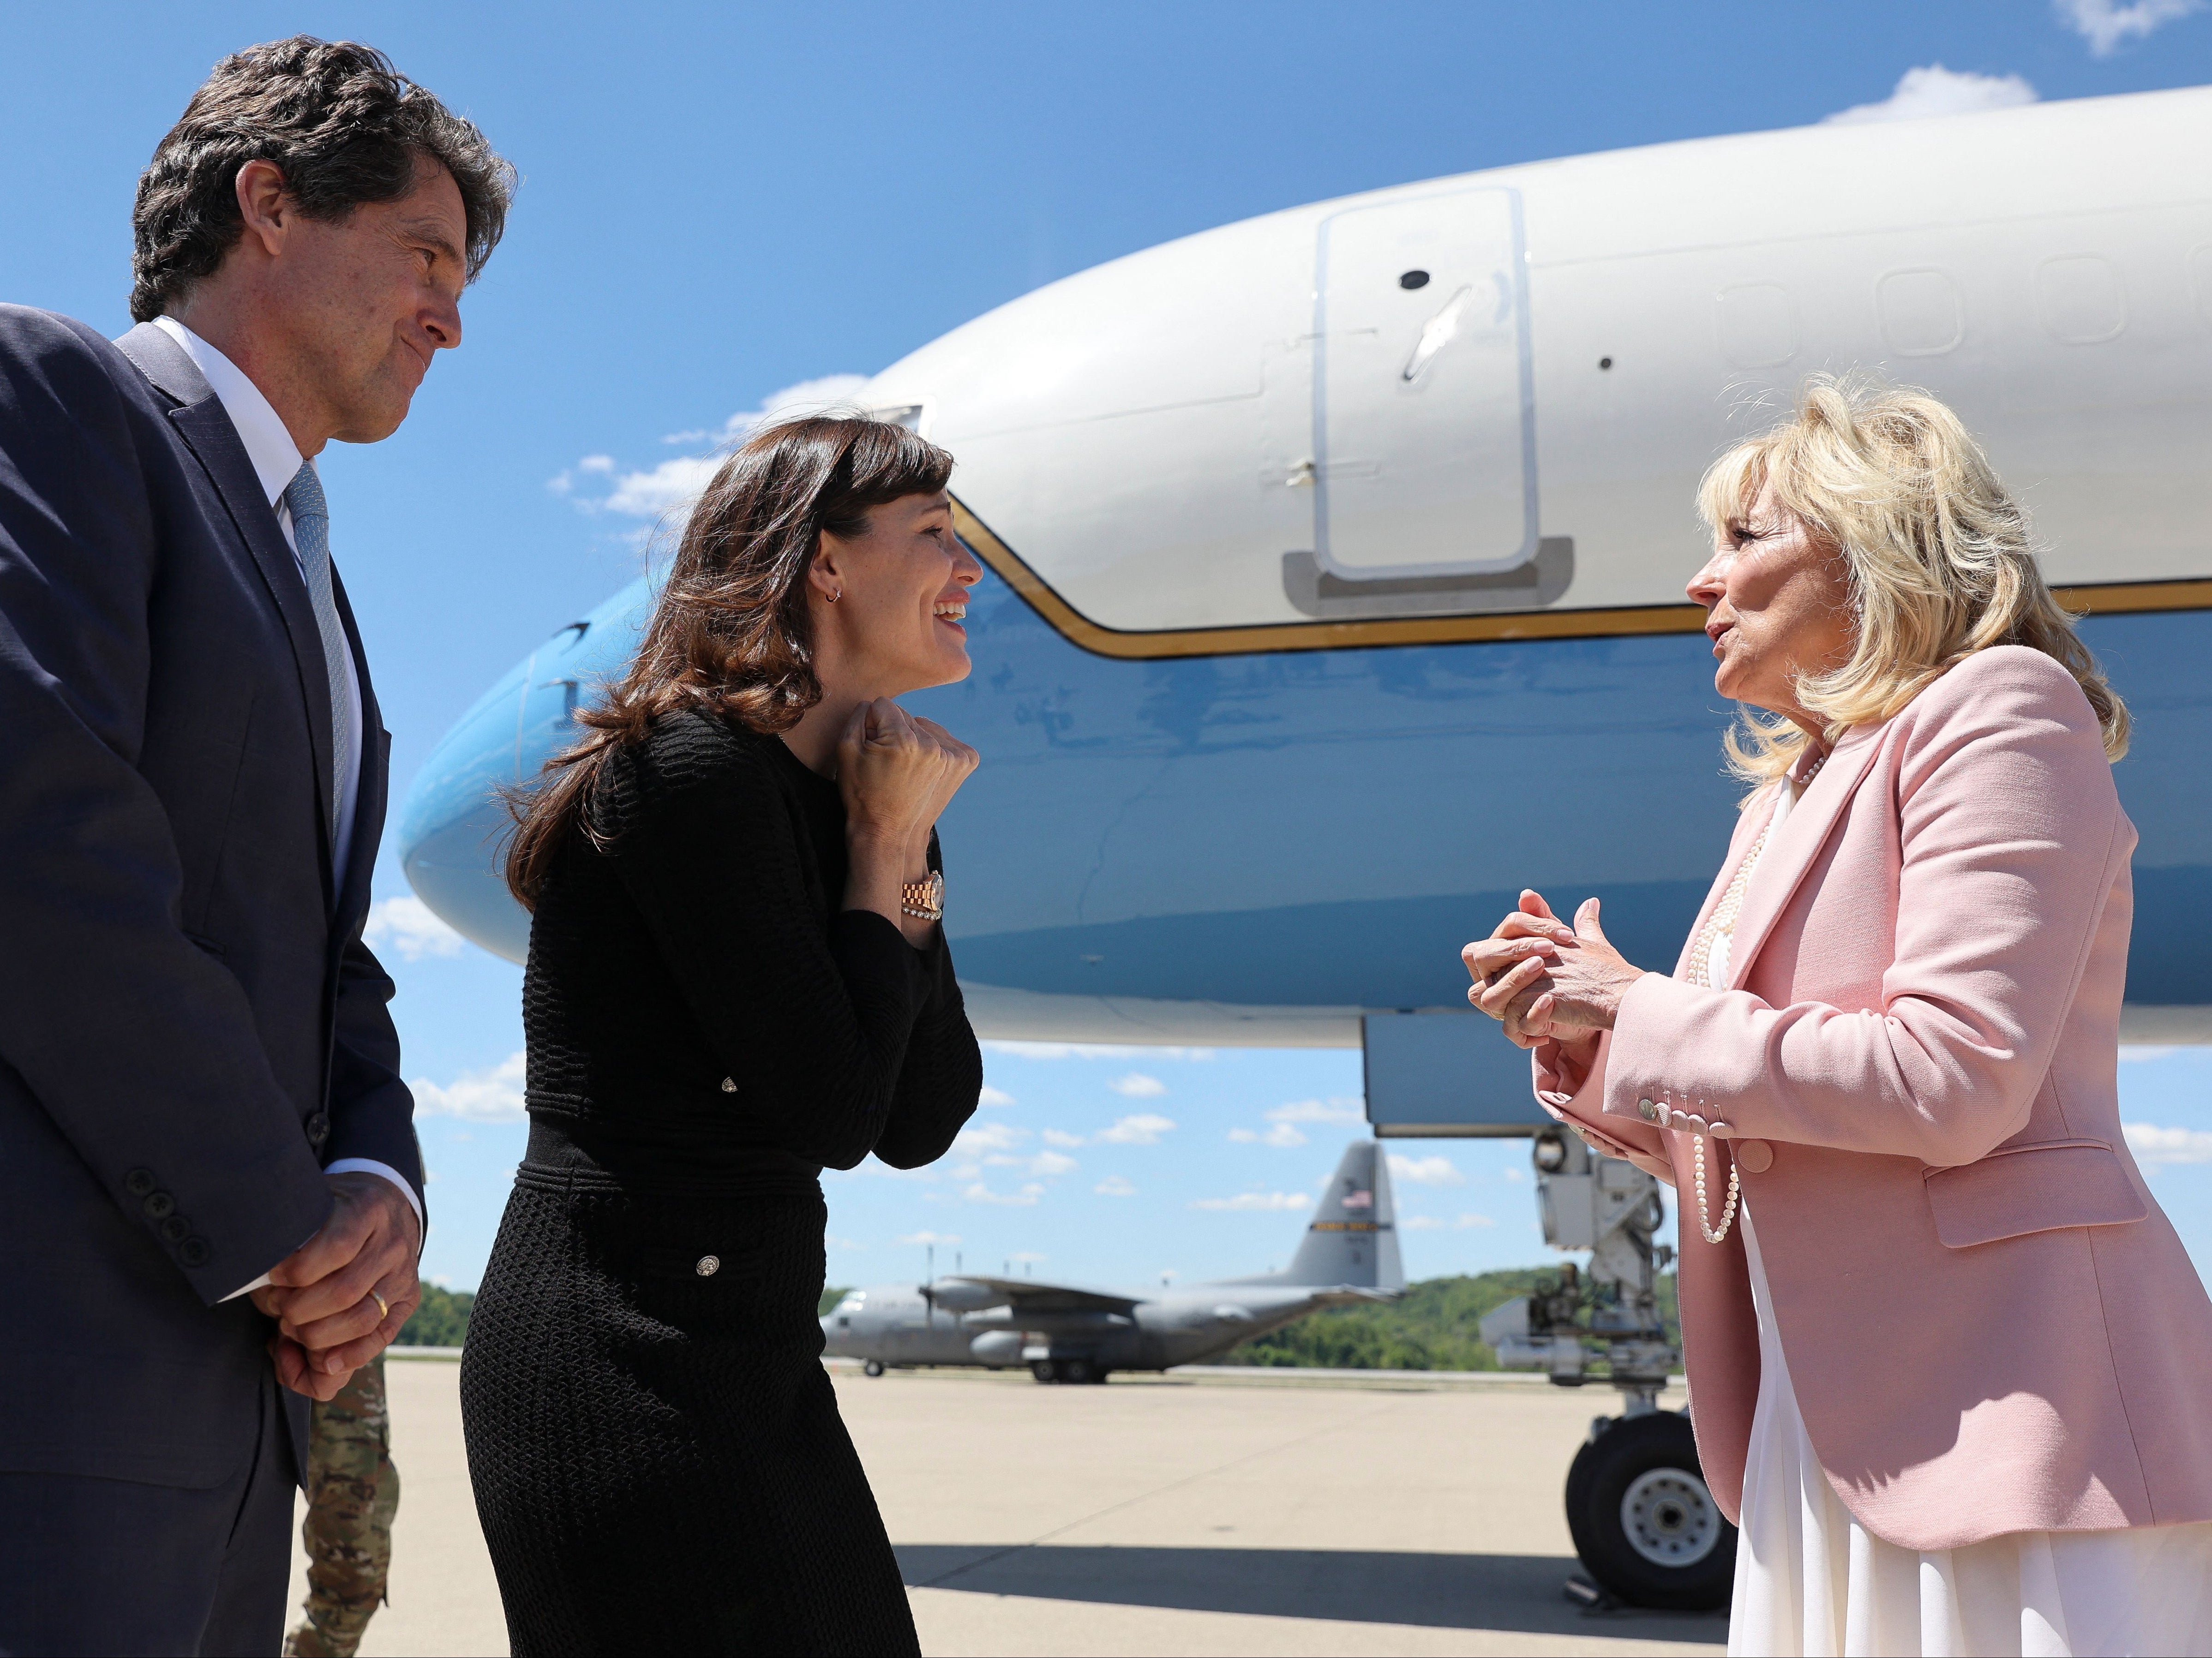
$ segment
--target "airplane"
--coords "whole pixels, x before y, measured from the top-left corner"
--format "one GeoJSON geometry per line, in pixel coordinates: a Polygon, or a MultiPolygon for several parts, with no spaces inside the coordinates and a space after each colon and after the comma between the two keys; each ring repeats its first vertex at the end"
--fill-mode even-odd
{"type": "Polygon", "coordinates": [[[1039,1382],[1103,1383],[1114,1370],[1157,1371],[1206,1361],[1322,1308],[1392,1300],[1405,1288],[1388,1168],[1377,1142],[1364,1139],[1347,1146],[1286,1270],[1264,1275],[1124,1293],[1020,1278],[955,1273],[917,1286],[890,1284],[851,1290],[822,1321],[827,1355],[862,1359],[866,1375],[919,1365],[1006,1369],[1025,1363],[1039,1382]]]}
{"type": "MultiPolygon", "coordinates": [[[[975,1028],[1000,1039],[1363,1048],[1368,1117],[1378,1136],[1537,1135],[1525,1058],[1467,1007],[1459,950],[1534,886],[1564,910],[1593,892],[1630,961],[1671,963],[1726,846],[1739,789],[1719,765],[1726,708],[1685,582],[1708,544],[1691,506],[1700,472],[1728,444],[1781,417],[1808,374],[1860,370],[1927,388],[1954,406],[2036,515],[2047,571],[2136,715],[2135,747],[2115,776],[2139,839],[2125,1040],[2212,1042],[2212,522],[2202,505],[2212,449],[2212,88],[2188,88],[1885,124],[1819,125],[1528,163],[1370,191],[1261,216],[1124,257],[1036,290],[919,348],[858,389],[854,405],[909,425],[953,452],[957,527],[988,569],[969,598],[970,678],[907,700],[979,749],[985,762],[945,814],[946,928],[975,1028]]],[[[425,762],[405,800],[397,841],[413,890],[464,936],[520,961],[528,930],[495,867],[505,821],[493,787],[532,777],[596,683],[623,665],[654,591],[648,574],[553,634],[488,691],[425,762]]],[[[1527,1341],[1562,1382],[1621,1335],[1535,1311],[1527,1341]]],[[[1663,1576],[1675,1543],[1656,1535],[1642,1558],[1663,1576]]],[[[1607,1204],[1657,1202],[1617,1175],[1607,1204]]]]}

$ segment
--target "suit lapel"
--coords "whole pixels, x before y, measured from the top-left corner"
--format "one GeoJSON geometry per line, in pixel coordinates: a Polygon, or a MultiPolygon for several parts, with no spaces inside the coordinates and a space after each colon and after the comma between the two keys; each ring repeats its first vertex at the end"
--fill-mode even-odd
{"type": "Polygon", "coordinates": [[[1729,987],[1742,988],[1759,952],[1826,844],[1881,746],[1884,725],[1858,728],[1846,734],[1799,799],[1772,842],[1763,851],[1759,869],[1750,884],[1735,932],[1730,957],[1729,987]]]}
{"type": "Polygon", "coordinates": [[[333,595],[353,660],[360,699],[361,756],[347,868],[337,872],[337,913],[349,938],[358,913],[366,912],[368,890],[386,805],[388,768],[380,713],[373,691],[367,660],[344,586],[334,563],[331,570],[333,595]]]}
{"type": "MultiPolygon", "coordinates": [[[[169,418],[208,474],[250,552],[286,628],[309,726],[326,861],[334,841],[331,793],[333,736],[328,685],[318,628],[303,578],[231,418],[191,358],[167,333],[149,323],[139,325],[115,343],[155,387],[178,402],[169,418]]],[[[342,872],[332,871],[334,890],[342,872]]]]}

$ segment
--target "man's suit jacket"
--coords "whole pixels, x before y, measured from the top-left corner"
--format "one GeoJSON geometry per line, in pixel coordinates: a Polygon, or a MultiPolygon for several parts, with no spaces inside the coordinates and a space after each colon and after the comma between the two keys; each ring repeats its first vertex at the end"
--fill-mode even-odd
{"type": "MultiPolygon", "coordinates": [[[[2066,669],[2039,651],[2007,645],[1968,656],[1888,721],[1842,738],[1765,850],[1736,927],[1727,991],[1708,987],[1652,972],[1631,987],[1587,1076],[1558,1075],[1535,1054],[1537,1099],[1596,1146],[1668,1180],[1692,1209],[1695,1149],[1705,1142],[1707,1213],[1718,1220],[1732,1162],[1740,1170],[1799,1408],[1829,1483],[1863,1526],[1893,1544],[1933,1552],[2018,1531],[2100,1530],[2212,1520],[2212,1303],[2121,1133],[2115,1073],[2132,902],[2130,861],[2136,835],[2120,805],[2092,707],[2066,669]]],[[[1684,1347],[1704,1473],[1725,1512],[1737,1514],[1759,1384],[1759,1339],[1741,1227],[1714,1246],[1684,1214],[1680,1274],[1684,1347]]],[[[1771,792],[1746,810],[1699,926],[1774,811],[1771,792]]]]}
{"type": "MultiPolygon", "coordinates": [[[[252,1456],[271,1326],[245,1298],[222,1301],[313,1236],[331,1208],[322,1167],[343,1156],[376,1159],[422,1186],[421,1163],[387,1005],[393,986],[361,940],[386,801],[387,746],[346,601],[367,736],[349,866],[332,868],[331,713],[317,626],[302,577],[230,419],[185,352],[150,325],[112,344],[82,325],[47,313],[0,305],[0,1283],[7,1286],[0,1353],[0,1471],[76,1473],[197,1488],[217,1485],[252,1456]]],[[[288,1394],[295,1444],[304,1443],[305,1401],[288,1394]]]]}

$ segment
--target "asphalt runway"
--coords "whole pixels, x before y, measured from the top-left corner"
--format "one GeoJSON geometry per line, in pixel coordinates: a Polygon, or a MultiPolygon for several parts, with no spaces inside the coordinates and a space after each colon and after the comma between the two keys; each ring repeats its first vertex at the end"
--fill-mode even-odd
{"type": "MultiPolygon", "coordinates": [[[[895,1373],[877,1380],[837,1371],[839,1396],[902,1563],[925,1652],[933,1655],[1410,1655],[1721,1652],[1725,1617],[1581,1611],[1562,1595],[1574,1561],[1559,1499],[1565,1470],[1593,1413],[1614,1407],[1611,1390],[1298,1380],[1278,1372],[1245,1378],[1118,1376],[1103,1388],[1041,1387],[1023,1376],[974,1372],[895,1373]]],[[[389,1364],[395,1455],[404,1480],[389,1605],[369,1627],[363,1655],[477,1655],[507,1651],[495,1587],[473,1513],[461,1445],[455,1363],[410,1358],[389,1364]]]]}

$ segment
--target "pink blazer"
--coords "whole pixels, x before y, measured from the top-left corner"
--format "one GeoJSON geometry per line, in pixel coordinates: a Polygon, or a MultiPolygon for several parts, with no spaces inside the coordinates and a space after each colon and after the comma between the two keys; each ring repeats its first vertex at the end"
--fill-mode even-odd
{"type": "MultiPolygon", "coordinates": [[[[2092,708],[2068,672],[2040,652],[2005,646],[1968,658],[1884,725],[1855,730],[1838,744],[1766,851],[1734,938],[1731,989],[1714,991],[1652,972],[1631,987],[1587,1077],[1535,1070],[1539,1101],[1602,1151],[1634,1159],[1681,1194],[1680,1303],[1697,1439],[1710,1488],[1736,1516],[1761,1366],[1741,1229],[1710,1246],[1692,1216],[1693,1136],[1707,1139],[1707,1194],[1717,1221],[1732,1157],[1756,1224],[1800,1412],[1840,1500],[1875,1535],[1918,1551],[1957,1547],[2012,1531],[2107,1529],[2212,1519],[2212,1302],[2124,1145],[2118,1114],[2115,1064],[2131,912],[2132,826],[2120,807],[2092,708]]],[[[1744,812],[1705,914],[1773,810],[1771,795],[1744,812]]]]}

